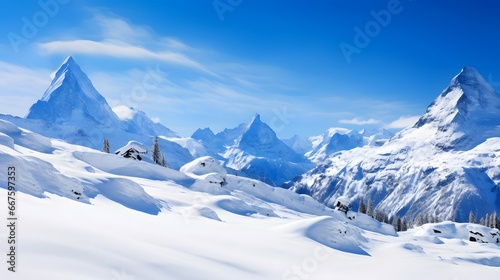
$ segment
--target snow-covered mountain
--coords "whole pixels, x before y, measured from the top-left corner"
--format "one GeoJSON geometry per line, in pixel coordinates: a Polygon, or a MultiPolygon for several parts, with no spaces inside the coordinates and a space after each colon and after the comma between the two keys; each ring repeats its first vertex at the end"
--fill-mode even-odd
{"type": "Polygon", "coordinates": [[[194,159],[187,149],[174,142],[167,140],[168,137],[179,137],[176,133],[159,123],[154,122],[142,111],[132,108],[121,108],[119,116],[111,109],[106,100],[94,87],[88,76],[84,73],[74,59],[70,56],[62,64],[57,71],[54,78],[40,100],[31,107],[25,119],[7,115],[0,115],[0,119],[3,119],[47,137],[61,139],[67,142],[97,149],[101,149],[104,137],[108,139],[113,150],[123,146],[132,140],[140,142],[148,147],[152,146],[153,138],[159,136],[165,136],[159,140],[168,165],[174,168],[178,168],[184,164],[194,159]]]}
{"type": "Polygon", "coordinates": [[[294,191],[308,194],[327,205],[332,205],[338,196],[345,195],[352,198],[356,207],[360,199],[372,199],[377,209],[387,213],[391,216],[405,216],[410,219],[423,215],[431,215],[443,220],[450,220],[466,221],[471,210],[479,217],[500,209],[500,97],[476,70],[466,66],[428,108],[426,112],[413,127],[406,128],[381,146],[366,146],[332,154],[321,164],[292,183],[294,191]]]}
{"type": "Polygon", "coordinates": [[[79,125],[83,126],[94,125],[112,125],[116,127],[120,124],[118,117],[112,110],[103,96],[99,94],[86,74],[81,69],[71,56],[65,60],[56,73],[50,85],[43,95],[41,99],[32,105],[26,118],[29,119],[40,119],[52,124],[69,125],[79,125]]]}
{"type": "Polygon", "coordinates": [[[225,162],[225,168],[230,169],[234,173],[263,181],[275,186],[279,186],[284,183],[305,172],[314,166],[306,157],[297,153],[279,139],[277,138],[276,134],[268,125],[261,121],[259,114],[256,114],[248,124],[242,124],[233,129],[227,129],[215,135],[209,128],[199,129],[191,136],[206,148],[208,154],[225,162]]]}
{"type": "Polygon", "coordinates": [[[330,155],[336,152],[353,149],[353,148],[360,147],[367,145],[372,146],[380,146],[393,136],[392,133],[382,128],[381,129],[356,131],[343,128],[331,128],[321,135],[309,137],[309,140],[312,144],[312,149],[304,154],[312,161],[316,163],[321,163],[330,155]]]}
{"type": "Polygon", "coordinates": [[[283,143],[284,143],[291,148],[296,152],[299,154],[303,155],[310,151],[313,148],[311,140],[307,138],[304,138],[298,135],[294,135],[292,138],[286,139],[282,139],[283,143]]]}

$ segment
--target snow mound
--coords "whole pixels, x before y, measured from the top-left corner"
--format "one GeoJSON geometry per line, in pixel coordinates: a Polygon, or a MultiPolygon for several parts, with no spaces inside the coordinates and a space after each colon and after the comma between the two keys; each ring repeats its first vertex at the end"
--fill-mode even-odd
{"type": "Polygon", "coordinates": [[[157,215],[160,211],[160,209],[156,202],[155,198],[146,193],[142,187],[133,181],[122,178],[108,178],[99,183],[87,187],[83,192],[90,198],[94,198],[99,194],[128,208],[150,214],[157,215]]]}
{"type": "Polygon", "coordinates": [[[368,252],[361,247],[363,243],[368,243],[368,240],[363,236],[363,232],[361,229],[344,222],[336,217],[327,217],[323,216],[292,222],[283,226],[278,227],[279,229],[294,235],[299,235],[312,240],[330,248],[347,253],[359,255],[369,256],[368,252]]]}
{"type": "Polygon", "coordinates": [[[215,173],[223,175],[227,174],[227,171],[222,167],[217,162],[213,157],[209,156],[205,156],[196,159],[186,164],[180,168],[180,171],[187,174],[191,174],[199,176],[206,175],[211,173],[215,173]]]}
{"type": "Polygon", "coordinates": [[[447,221],[435,224],[426,224],[422,226],[420,230],[415,233],[416,237],[424,238],[428,239],[438,237],[438,238],[455,239],[469,240],[469,241],[485,243],[498,243],[500,246],[500,230],[489,228],[478,224],[456,223],[447,221]]]}
{"type": "Polygon", "coordinates": [[[10,140],[3,136],[4,140],[3,142],[8,146],[12,148],[14,144],[29,148],[36,151],[44,153],[52,153],[53,151],[50,139],[34,133],[30,131],[20,128],[8,121],[0,120],[0,133],[5,135],[12,140],[10,140]],[[8,144],[12,141],[12,144],[8,144]]]}
{"type": "Polygon", "coordinates": [[[14,149],[14,140],[12,138],[5,134],[0,132],[0,145],[2,145],[8,147],[12,149],[14,149]]]}
{"type": "Polygon", "coordinates": [[[142,161],[133,161],[111,154],[92,152],[73,152],[74,157],[102,171],[118,175],[142,178],[153,180],[158,180],[173,181],[188,184],[191,182],[195,181],[184,174],[178,171],[142,161]]]}

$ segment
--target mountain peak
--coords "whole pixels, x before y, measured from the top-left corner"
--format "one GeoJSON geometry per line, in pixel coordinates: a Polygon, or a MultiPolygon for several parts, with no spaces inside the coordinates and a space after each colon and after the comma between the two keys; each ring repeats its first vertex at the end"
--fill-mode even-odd
{"type": "Polygon", "coordinates": [[[427,111],[413,127],[418,128],[428,125],[438,129],[434,137],[441,147],[448,149],[467,149],[484,141],[485,137],[500,136],[500,131],[498,128],[500,125],[500,96],[473,67],[466,66],[451,81],[449,86],[434,101],[427,109],[427,111]]]}
{"type": "Polygon", "coordinates": [[[94,87],[90,80],[73,58],[70,56],[66,58],[57,71],[50,85],[45,92],[40,100],[31,107],[27,117],[31,119],[42,119],[49,122],[56,123],[80,123],[89,121],[93,123],[102,123],[104,122],[114,124],[118,123],[118,116],[113,112],[104,98],[94,87]]]}
{"type": "Polygon", "coordinates": [[[494,92],[494,90],[476,69],[470,66],[465,66],[460,72],[459,74],[454,77],[450,83],[449,87],[444,91],[446,92],[450,89],[458,86],[463,87],[467,87],[468,90],[465,91],[466,94],[469,91],[479,91],[483,93],[489,93],[494,92]]]}
{"type": "Polygon", "coordinates": [[[251,125],[255,123],[262,123],[260,116],[260,114],[256,113],[250,122],[250,126],[251,125]]]}

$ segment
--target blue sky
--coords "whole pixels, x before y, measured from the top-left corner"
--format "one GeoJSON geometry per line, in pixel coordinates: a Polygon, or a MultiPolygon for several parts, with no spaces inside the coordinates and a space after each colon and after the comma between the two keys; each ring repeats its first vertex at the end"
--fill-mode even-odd
{"type": "Polygon", "coordinates": [[[412,123],[465,65],[473,66],[500,92],[500,30],[499,4],[494,1],[421,1],[413,0],[355,1],[316,0],[304,1],[229,0],[137,1],[133,3],[120,1],[41,0],[42,1],[1,2],[2,23],[0,29],[0,113],[24,116],[50,84],[51,76],[66,56],[72,55],[112,107],[134,106],[186,137],[198,128],[209,127],[215,132],[249,121],[256,112],[282,137],[318,135],[328,128],[338,126],[353,129],[385,127],[396,130],[412,123]]]}

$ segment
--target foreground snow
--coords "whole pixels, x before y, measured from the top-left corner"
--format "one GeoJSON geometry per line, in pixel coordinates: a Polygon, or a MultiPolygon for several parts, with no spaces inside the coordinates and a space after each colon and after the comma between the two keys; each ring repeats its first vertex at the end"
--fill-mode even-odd
{"type": "MultiPolygon", "coordinates": [[[[17,193],[18,243],[16,273],[8,272],[5,260],[0,266],[0,279],[289,279],[330,279],[340,277],[355,279],[370,278],[375,275],[389,279],[471,279],[478,276],[494,279],[500,271],[500,245],[468,242],[467,224],[445,223],[414,229],[397,236],[392,227],[378,223],[364,215],[357,215],[354,220],[347,219],[345,214],[325,207],[308,196],[297,194],[285,189],[275,188],[255,180],[226,174],[213,158],[205,157],[189,163],[182,169],[185,173],[144,162],[136,161],[43,137],[3,122],[0,133],[0,170],[6,171],[9,165],[16,165],[18,185],[22,191],[17,193]],[[218,176],[224,179],[224,184],[212,181],[218,176]]],[[[5,175],[0,177],[0,205],[7,201],[5,175]]],[[[7,242],[0,238],[0,249],[3,255],[7,250],[7,242]]],[[[1,226],[0,237],[7,236],[7,227],[1,226]]],[[[4,206],[0,216],[6,222],[7,210],[4,206]]]]}
{"type": "MultiPolygon", "coordinates": [[[[17,273],[8,273],[3,263],[0,275],[5,279],[329,279],[334,276],[360,279],[380,275],[387,279],[463,279],[472,279],[477,276],[494,279],[500,271],[500,249],[497,245],[473,243],[457,238],[439,238],[421,234],[419,229],[412,230],[399,237],[359,230],[338,222],[337,218],[315,217],[291,212],[285,209],[273,209],[279,217],[269,218],[260,214],[249,215],[241,212],[241,204],[235,203],[233,208],[224,206],[221,202],[230,198],[186,192],[183,188],[150,182],[144,182],[150,192],[165,198],[167,208],[157,215],[150,215],[123,207],[101,196],[92,201],[93,205],[85,204],[53,195],[46,199],[20,194],[19,265],[17,273]],[[216,212],[222,221],[204,216],[203,212],[189,211],[192,207],[200,208],[202,204],[216,212]],[[341,242],[343,247],[334,249],[328,246],[341,242]],[[342,225],[348,229],[346,235],[338,232],[343,230],[342,225]]],[[[0,198],[5,201],[6,195],[2,188],[0,198]]],[[[2,237],[6,234],[2,226],[2,237]]]]}

